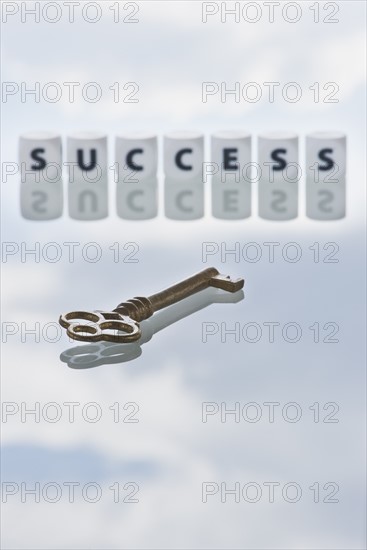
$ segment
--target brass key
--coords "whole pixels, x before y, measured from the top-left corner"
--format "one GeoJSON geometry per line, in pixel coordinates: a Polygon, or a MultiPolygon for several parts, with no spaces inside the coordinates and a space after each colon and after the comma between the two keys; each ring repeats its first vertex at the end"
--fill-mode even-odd
{"type": "Polygon", "coordinates": [[[210,286],[234,293],[243,288],[244,284],[244,279],[232,279],[228,276],[220,274],[217,269],[212,267],[206,269],[187,279],[149,297],[136,297],[125,302],[120,303],[114,310],[106,312],[100,311],[73,311],[60,316],[59,321],[60,325],[67,329],[68,336],[75,340],[90,342],[105,341],[124,343],[138,340],[141,336],[140,322],[152,316],[154,312],[158,311],[205,289],[210,286]]]}

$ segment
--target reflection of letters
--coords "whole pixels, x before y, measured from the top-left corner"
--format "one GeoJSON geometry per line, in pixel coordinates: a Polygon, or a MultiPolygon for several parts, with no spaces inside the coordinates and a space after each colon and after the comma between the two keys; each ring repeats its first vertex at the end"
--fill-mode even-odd
{"type": "Polygon", "coordinates": [[[271,208],[276,212],[286,212],[287,210],[286,206],[283,206],[287,199],[287,196],[285,192],[277,190],[272,192],[273,197],[275,197],[271,204],[271,208]]]}
{"type": "Polygon", "coordinates": [[[20,196],[21,214],[25,219],[41,221],[55,219],[62,215],[63,207],[63,184],[61,180],[55,183],[35,182],[22,182],[20,188],[20,196]]]}
{"type": "Polygon", "coordinates": [[[259,216],[264,219],[275,220],[288,220],[296,218],[298,214],[298,183],[294,182],[285,182],[287,181],[273,183],[268,180],[263,179],[259,181],[258,191],[259,189],[259,216]]]}
{"type": "Polygon", "coordinates": [[[201,218],[204,214],[204,184],[200,179],[188,181],[178,181],[170,178],[166,178],[164,188],[165,214],[169,219],[184,220],[192,220],[201,218]]]}
{"type": "Polygon", "coordinates": [[[108,214],[108,187],[107,180],[100,183],[85,183],[69,181],[68,189],[69,199],[69,214],[71,218],[79,220],[95,220],[105,218],[108,214]]]}
{"type": "Polygon", "coordinates": [[[239,219],[244,219],[251,216],[251,183],[243,180],[241,181],[231,181],[227,183],[223,183],[220,177],[212,179],[212,213],[214,217],[221,219],[230,219],[234,220],[239,219]]]}
{"type": "Polygon", "coordinates": [[[192,192],[188,190],[184,191],[181,191],[176,197],[176,204],[177,208],[183,212],[193,212],[193,208],[188,206],[189,202],[184,199],[184,197],[191,196],[192,196],[192,192]]]}
{"type": "Polygon", "coordinates": [[[345,217],[346,211],[346,179],[341,177],[338,183],[327,183],[325,182],[315,183],[312,176],[306,181],[306,211],[307,217],[317,220],[336,220],[345,217]]]}
{"type": "Polygon", "coordinates": [[[136,212],[144,212],[144,210],[143,206],[138,206],[137,202],[135,200],[136,197],[140,195],[140,196],[145,194],[142,190],[137,190],[130,192],[127,196],[127,204],[130,209],[136,212]]]}
{"type": "Polygon", "coordinates": [[[117,182],[116,197],[117,215],[123,219],[140,220],[150,219],[157,216],[158,210],[158,204],[157,189],[158,187],[157,178],[137,183],[128,183],[124,180],[117,182]]]}
{"type": "Polygon", "coordinates": [[[38,213],[43,214],[47,211],[46,207],[44,206],[47,201],[48,197],[46,192],[42,191],[33,191],[31,195],[32,195],[35,199],[32,203],[33,210],[38,213]]]}
{"type": "Polygon", "coordinates": [[[328,190],[319,191],[318,195],[322,198],[321,199],[318,205],[321,212],[329,213],[332,212],[332,208],[330,207],[330,203],[332,203],[334,198],[334,196],[332,192],[328,190]]]}
{"type": "Polygon", "coordinates": [[[80,193],[78,200],[78,206],[79,212],[83,213],[88,211],[88,210],[92,212],[97,212],[98,206],[98,201],[96,193],[90,190],[85,190],[80,193]]]}
{"type": "Polygon", "coordinates": [[[232,189],[233,190],[228,190],[224,191],[223,196],[223,207],[224,211],[228,213],[233,212],[237,212],[238,210],[238,204],[239,194],[238,190],[232,189]]]}

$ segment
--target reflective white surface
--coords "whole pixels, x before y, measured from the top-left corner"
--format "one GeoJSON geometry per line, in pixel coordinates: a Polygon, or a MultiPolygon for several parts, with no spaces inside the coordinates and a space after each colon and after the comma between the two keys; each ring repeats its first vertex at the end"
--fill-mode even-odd
{"type": "MultiPolygon", "coordinates": [[[[2,284],[2,399],[7,408],[2,418],[2,482],[10,483],[7,501],[2,503],[2,547],[12,549],[129,549],[231,548],[326,549],[364,548],[365,394],[365,244],[363,234],[365,214],[364,63],[362,58],[365,6],[360,2],[340,2],[339,25],[313,24],[310,4],[302,1],[304,16],[297,25],[262,20],[256,25],[201,21],[201,3],[140,3],[140,24],[111,24],[113,13],[105,1],[103,20],[94,25],[81,21],[70,24],[22,23],[15,16],[3,29],[4,81],[100,82],[105,93],[97,105],[83,101],[48,103],[9,98],[3,109],[3,161],[16,162],[19,134],[43,128],[65,135],[75,131],[99,129],[108,136],[109,160],[113,159],[113,137],[123,131],[148,129],[161,136],[170,130],[196,128],[206,135],[227,127],[257,134],[280,129],[302,135],[317,130],[339,129],[348,135],[347,216],[342,220],[318,222],[305,217],[305,180],[300,180],[298,218],[284,222],[259,219],[257,203],[258,186],[254,183],[252,217],[241,220],[216,219],[211,213],[210,182],[203,188],[204,217],[191,221],[170,220],[165,216],[164,183],[161,173],[157,184],[158,216],[148,220],[124,220],[116,213],[116,185],[111,174],[108,184],[108,216],[95,222],[72,219],[65,208],[61,217],[51,221],[26,220],[21,216],[19,176],[15,175],[2,184],[3,279],[2,284]],[[244,299],[235,303],[220,303],[217,291],[214,302],[196,311],[205,295],[146,322],[144,344],[128,349],[119,362],[108,362],[85,368],[90,357],[68,366],[80,352],[57,326],[59,314],[74,309],[111,309],[124,299],[153,293],[210,265],[229,275],[245,277],[244,299]],[[206,80],[233,82],[299,81],[305,91],[301,102],[293,104],[278,100],[274,103],[201,102],[201,83],[206,80]],[[109,87],[118,80],[139,82],[139,104],[115,103],[109,87]],[[339,83],[339,104],[314,103],[309,88],[315,81],[339,83]],[[231,494],[221,503],[220,483],[231,489],[240,483],[240,503],[231,494]],[[257,503],[250,489],[246,501],[241,490],[249,483],[257,483],[263,492],[257,503]],[[300,499],[292,504],[292,487],[286,499],[281,491],[291,482],[303,490],[300,499]],[[40,483],[40,503],[29,493],[22,502],[22,482],[29,489],[40,483]],[[221,404],[232,410],[240,403],[239,423],[232,413],[221,422],[221,404]],[[88,482],[101,488],[101,499],[92,504],[93,488],[82,497],[88,482]],[[302,331],[299,341],[291,343],[294,333],[288,323],[296,323],[302,331]],[[212,404],[212,413],[203,421],[203,403],[212,404]],[[269,482],[275,482],[275,502],[269,502],[269,482]],[[39,422],[24,410],[37,407],[40,411],[39,422]],[[56,483],[63,490],[59,501],[52,503],[56,483]],[[75,502],[69,502],[69,483],[75,483],[75,502]],[[203,503],[203,482],[213,493],[203,503]],[[269,403],[274,403],[274,422],[269,422],[269,403]],[[255,422],[250,421],[259,409],[245,404],[260,406],[261,417],[255,422]],[[116,483],[120,485],[120,502],[114,502],[115,493],[116,483]],[[70,403],[74,403],[74,422],[69,420],[70,403]],[[270,326],[274,326],[274,343],[269,342],[270,326]],[[301,409],[299,422],[289,420],[301,409]],[[121,502],[129,495],[140,502],[121,502]],[[320,502],[314,502],[318,482],[320,502]],[[339,342],[322,342],[326,338],[338,338],[339,342]],[[320,342],[314,342],[318,323],[320,342]],[[322,502],[326,498],[336,498],[339,502],[322,502]],[[90,420],[101,411],[100,421],[90,420]],[[339,492],[330,497],[337,483],[339,492]]],[[[85,355],[112,356],[108,345],[90,350],[85,355]]],[[[300,139],[301,167],[304,162],[305,141],[300,139]]]]}

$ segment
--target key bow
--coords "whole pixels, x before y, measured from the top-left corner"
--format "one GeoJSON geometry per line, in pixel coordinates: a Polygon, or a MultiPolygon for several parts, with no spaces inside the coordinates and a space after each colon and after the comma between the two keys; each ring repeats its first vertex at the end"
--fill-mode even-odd
{"type": "Polygon", "coordinates": [[[90,342],[106,341],[118,343],[124,343],[136,341],[141,337],[141,330],[138,322],[115,311],[106,312],[100,311],[73,311],[60,316],[59,321],[60,325],[66,328],[68,336],[75,340],[90,342]]]}

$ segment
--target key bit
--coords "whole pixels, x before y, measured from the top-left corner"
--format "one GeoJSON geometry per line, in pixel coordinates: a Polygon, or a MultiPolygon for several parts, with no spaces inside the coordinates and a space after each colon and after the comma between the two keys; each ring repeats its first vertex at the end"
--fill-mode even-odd
{"type": "Polygon", "coordinates": [[[121,303],[113,311],[73,311],[60,316],[59,322],[62,327],[66,328],[68,336],[75,340],[90,342],[106,341],[122,343],[137,341],[141,336],[140,322],[152,316],[155,312],[167,307],[211,286],[233,293],[242,289],[244,285],[244,279],[233,279],[229,276],[223,275],[215,268],[210,267],[162,291],[147,297],[136,297],[121,303]]]}

